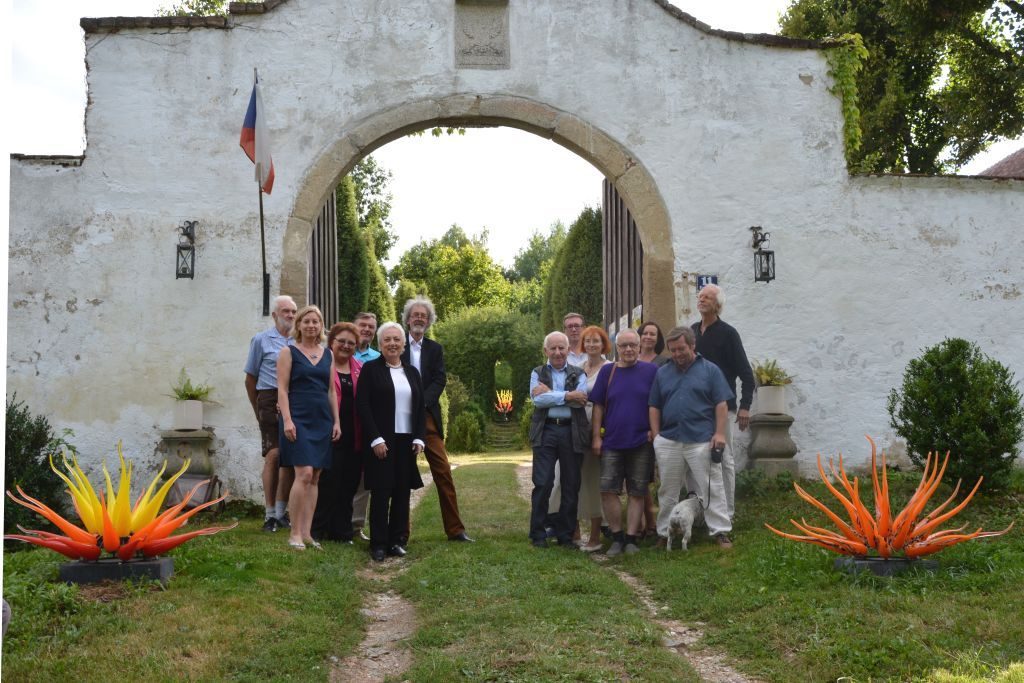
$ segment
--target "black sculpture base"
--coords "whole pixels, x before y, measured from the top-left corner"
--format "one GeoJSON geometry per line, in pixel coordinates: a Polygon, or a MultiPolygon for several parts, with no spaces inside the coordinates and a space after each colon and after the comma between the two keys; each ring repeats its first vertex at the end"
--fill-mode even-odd
{"type": "Polygon", "coordinates": [[[95,562],[75,561],[61,564],[59,568],[59,577],[62,582],[84,584],[142,578],[157,580],[166,586],[174,572],[173,557],[161,557],[148,560],[133,560],[125,563],[117,559],[101,559],[95,562]]]}
{"type": "Polygon", "coordinates": [[[858,556],[844,556],[836,559],[834,563],[835,568],[850,574],[856,574],[862,571],[869,571],[875,575],[887,577],[896,576],[915,569],[934,572],[938,569],[938,561],[930,560],[899,558],[889,558],[858,556]]]}

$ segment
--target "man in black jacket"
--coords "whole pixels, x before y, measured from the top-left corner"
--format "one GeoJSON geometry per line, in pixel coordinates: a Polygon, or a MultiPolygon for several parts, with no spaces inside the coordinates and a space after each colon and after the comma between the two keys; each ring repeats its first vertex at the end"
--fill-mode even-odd
{"type": "Polygon", "coordinates": [[[735,393],[737,377],[742,382],[738,407],[735,397],[728,400],[729,419],[726,424],[726,438],[727,444],[722,460],[723,478],[728,517],[732,520],[735,510],[735,461],[732,436],[732,426],[734,422],[742,432],[749,426],[754,384],[754,377],[739,334],[736,329],[719,317],[725,302],[724,294],[718,285],[711,284],[702,288],[698,295],[698,309],[702,318],[691,326],[696,338],[696,351],[703,357],[717,365],[724,375],[731,390],[735,393]]]}
{"type": "Polygon", "coordinates": [[[403,313],[403,320],[409,336],[402,358],[421,372],[426,414],[426,426],[425,453],[438,494],[444,528],[450,541],[471,542],[459,515],[456,493],[444,441],[444,435],[439,400],[447,381],[442,344],[425,337],[426,331],[437,318],[431,301],[425,297],[419,296],[406,302],[403,313]]]}

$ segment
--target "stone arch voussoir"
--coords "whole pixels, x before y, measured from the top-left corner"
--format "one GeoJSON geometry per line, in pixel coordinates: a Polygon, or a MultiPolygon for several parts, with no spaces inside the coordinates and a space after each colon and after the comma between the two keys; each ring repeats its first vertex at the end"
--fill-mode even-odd
{"type": "Polygon", "coordinates": [[[676,319],[676,294],[673,275],[674,259],[669,215],[664,201],[652,176],[625,146],[582,118],[528,98],[505,95],[455,94],[447,97],[410,102],[372,115],[355,122],[313,161],[303,181],[288,219],[283,244],[280,291],[292,295],[298,302],[307,300],[307,243],[320,208],[341,177],[348,173],[360,159],[380,147],[411,132],[434,126],[500,125],[520,129],[551,140],[575,153],[593,165],[613,182],[636,222],[644,250],[644,317],[667,321],[676,319]]]}

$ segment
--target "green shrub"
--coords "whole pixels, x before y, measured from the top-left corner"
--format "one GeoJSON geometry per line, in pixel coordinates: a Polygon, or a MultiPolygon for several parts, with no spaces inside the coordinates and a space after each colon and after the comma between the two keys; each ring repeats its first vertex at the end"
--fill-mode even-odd
{"type": "MultiPolygon", "coordinates": [[[[434,326],[436,338],[445,348],[445,359],[448,372],[463,379],[472,398],[480,406],[486,406],[489,415],[495,396],[495,363],[501,359],[510,365],[514,405],[519,406],[528,394],[530,374],[533,368],[543,360],[542,349],[543,337],[536,319],[497,306],[491,307],[462,309],[434,326]]],[[[457,411],[453,408],[453,422],[457,417],[457,411]]]]}
{"type": "Polygon", "coordinates": [[[963,339],[953,338],[925,350],[921,357],[910,361],[904,374],[902,387],[891,391],[888,402],[891,425],[907,443],[909,457],[920,467],[929,451],[951,452],[947,476],[951,479],[961,478],[971,486],[979,476],[984,476],[988,485],[997,488],[1007,484],[1018,449],[1018,444],[1024,436],[1024,407],[1012,373],[999,362],[983,354],[977,345],[963,339]]]}
{"type": "Polygon", "coordinates": [[[530,443],[529,434],[534,408],[532,399],[527,398],[520,410],[518,423],[519,427],[519,436],[522,447],[526,448],[530,448],[530,443]]]}
{"type": "Polygon", "coordinates": [[[601,209],[586,207],[573,223],[550,271],[542,304],[542,321],[545,332],[562,329],[562,318],[566,312],[579,312],[587,323],[600,325],[603,317],[602,222],[601,209]]]}
{"type": "MultiPolygon", "coordinates": [[[[75,448],[65,440],[73,433],[65,429],[60,436],[56,435],[47,418],[41,415],[33,416],[26,405],[14,394],[6,402],[5,465],[5,490],[16,492],[15,486],[21,486],[25,493],[57,511],[63,510],[67,502],[62,481],[50,468],[48,456],[52,454],[59,455],[62,447],[75,454],[75,448]]],[[[31,511],[5,497],[4,533],[18,533],[18,524],[29,528],[49,529],[49,523],[31,511]]],[[[11,547],[22,545],[14,542],[11,547]]]]}
{"type": "Polygon", "coordinates": [[[449,451],[456,453],[466,453],[479,452],[484,449],[483,434],[479,421],[472,410],[467,410],[455,417],[447,433],[446,446],[449,451]]]}
{"type": "Polygon", "coordinates": [[[449,373],[447,377],[447,381],[445,392],[448,396],[449,404],[449,413],[450,419],[453,419],[463,412],[472,400],[471,388],[456,375],[449,373]]]}

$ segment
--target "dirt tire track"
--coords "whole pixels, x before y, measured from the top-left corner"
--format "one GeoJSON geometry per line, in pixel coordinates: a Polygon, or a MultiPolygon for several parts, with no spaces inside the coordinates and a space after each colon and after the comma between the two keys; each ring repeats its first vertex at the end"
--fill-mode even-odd
{"type": "MultiPolygon", "coordinates": [[[[636,577],[609,565],[608,569],[614,572],[631,589],[647,612],[650,620],[665,631],[661,641],[666,648],[685,659],[695,669],[702,679],[711,683],[757,683],[757,679],[746,676],[732,668],[723,654],[707,650],[698,651],[694,649],[704,637],[703,624],[698,622],[688,625],[676,620],[666,619],[659,616],[660,610],[653,600],[650,588],[636,577]]],[[[532,466],[523,464],[517,467],[516,473],[520,496],[529,502],[532,491],[532,466]]],[[[590,557],[600,564],[605,564],[609,559],[602,553],[592,553],[590,557]]]]}
{"type": "MultiPolygon", "coordinates": [[[[404,642],[416,632],[418,623],[414,607],[405,598],[390,590],[368,594],[360,611],[367,620],[367,633],[353,654],[343,659],[330,656],[330,681],[340,683],[382,683],[386,678],[399,676],[407,670],[412,662],[412,652],[404,642]]],[[[386,562],[364,567],[357,571],[359,578],[385,586],[396,576],[401,575],[410,565],[400,558],[389,558],[386,562]]],[[[427,490],[433,483],[431,479],[427,479],[423,488],[413,491],[410,500],[410,510],[414,509],[423,499],[427,490]]]]}

